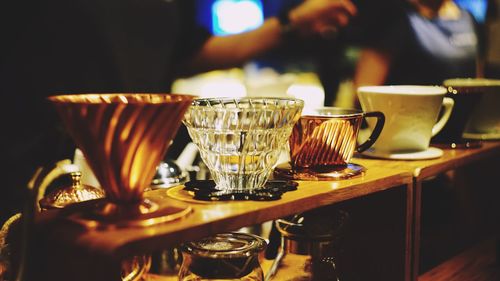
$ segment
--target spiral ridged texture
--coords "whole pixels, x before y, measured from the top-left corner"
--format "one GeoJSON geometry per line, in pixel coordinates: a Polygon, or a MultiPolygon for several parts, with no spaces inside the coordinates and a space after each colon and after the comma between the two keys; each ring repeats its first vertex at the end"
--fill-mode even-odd
{"type": "Polygon", "coordinates": [[[71,95],[55,96],[48,98],[55,106],[72,138],[83,153],[100,184],[104,189],[109,200],[118,203],[128,203],[137,202],[141,200],[145,188],[149,186],[158,165],[166,152],[180,125],[185,112],[194,96],[169,94],[86,94],[84,95],[71,95]]]}
{"type": "Polygon", "coordinates": [[[296,168],[323,168],[326,166],[331,166],[346,165],[350,160],[354,152],[356,146],[358,133],[362,118],[360,117],[348,117],[342,118],[315,116],[303,116],[295,126],[290,139],[291,157],[292,165],[296,168]]]}
{"type": "Polygon", "coordinates": [[[279,156],[290,135],[293,126],[300,116],[304,101],[294,99],[262,98],[243,98],[241,99],[203,99],[195,100],[187,112],[184,122],[193,141],[199,148],[201,157],[209,169],[218,189],[228,191],[237,191],[250,190],[261,187],[264,185],[277,162],[279,156]]]}

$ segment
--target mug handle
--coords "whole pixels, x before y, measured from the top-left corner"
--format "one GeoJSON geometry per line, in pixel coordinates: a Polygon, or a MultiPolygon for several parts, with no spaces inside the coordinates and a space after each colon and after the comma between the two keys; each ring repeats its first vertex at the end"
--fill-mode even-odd
{"type": "Polygon", "coordinates": [[[433,137],[441,131],[444,127],[451,115],[452,110],[454,106],[454,102],[453,98],[445,97],[444,96],[442,105],[444,109],[444,112],[438,122],[433,126],[432,131],[432,137],[433,137]]]}
{"type": "Polygon", "coordinates": [[[371,134],[367,140],[361,144],[356,148],[357,152],[361,153],[371,147],[375,142],[379,136],[383,128],[385,121],[385,117],[383,113],[378,111],[372,111],[374,112],[369,112],[365,113],[364,117],[366,118],[373,117],[377,118],[377,121],[375,126],[371,134]]]}

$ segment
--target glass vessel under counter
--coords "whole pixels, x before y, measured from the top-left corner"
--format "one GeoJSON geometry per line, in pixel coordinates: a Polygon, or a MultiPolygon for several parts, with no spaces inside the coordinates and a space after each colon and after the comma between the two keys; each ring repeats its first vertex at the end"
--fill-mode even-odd
{"type": "Polygon", "coordinates": [[[178,276],[180,281],[200,281],[223,280],[228,281],[232,280],[257,281],[264,280],[263,272],[259,260],[259,254],[263,251],[266,246],[265,240],[255,235],[242,233],[233,232],[220,234],[194,242],[185,243],[181,247],[183,257],[183,261],[178,276]]]}
{"type": "Polygon", "coordinates": [[[349,217],[348,213],[344,211],[338,210],[330,216],[326,216],[313,210],[309,212],[298,214],[288,218],[279,219],[275,221],[275,226],[281,235],[281,243],[280,248],[274,261],[266,275],[265,281],[337,281],[341,280],[339,272],[336,265],[336,252],[341,234],[344,230],[349,217]]]}

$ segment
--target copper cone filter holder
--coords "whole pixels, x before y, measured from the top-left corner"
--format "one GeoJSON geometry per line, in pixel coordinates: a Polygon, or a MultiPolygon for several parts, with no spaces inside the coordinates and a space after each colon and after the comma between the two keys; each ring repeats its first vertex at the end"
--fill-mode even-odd
{"type": "Polygon", "coordinates": [[[83,153],[96,177],[106,193],[107,200],[96,204],[91,211],[78,214],[77,219],[92,226],[105,224],[113,226],[145,226],[176,219],[189,213],[192,208],[179,202],[172,202],[157,198],[144,198],[144,189],[149,187],[157,166],[164,156],[180,125],[185,112],[194,97],[187,95],[163,94],[86,94],[82,95],[66,95],[49,97],[50,101],[54,104],[73,140],[83,153]]]}

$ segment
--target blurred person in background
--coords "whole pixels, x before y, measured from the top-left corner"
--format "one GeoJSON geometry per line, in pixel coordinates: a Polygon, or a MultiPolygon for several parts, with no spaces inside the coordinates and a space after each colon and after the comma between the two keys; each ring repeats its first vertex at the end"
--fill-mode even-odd
{"type": "Polygon", "coordinates": [[[488,0],[487,13],[485,17],[485,26],[486,50],[485,73],[485,77],[500,78],[500,25],[500,0],[488,0]]]}
{"type": "Polygon", "coordinates": [[[48,96],[58,94],[140,92],[169,92],[171,84],[176,78],[214,69],[238,66],[252,58],[283,45],[290,35],[303,38],[331,29],[344,27],[356,12],[355,6],[348,0],[308,0],[278,16],[267,19],[261,27],[248,32],[225,37],[213,36],[195,24],[194,13],[194,0],[79,0],[75,1],[47,0],[43,1],[10,1],[4,4],[0,13],[0,34],[2,41],[0,48],[0,92],[2,99],[1,121],[2,134],[1,155],[1,173],[2,187],[0,221],[4,221],[13,213],[19,210],[26,184],[37,167],[59,160],[73,157],[74,146],[61,125],[55,111],[46,100],[48,96]]]}
{"type": "Polygon", "coordinates": [[[382,27],[373,26],[378,29],[368,33],[371,37],[363,47],[355,71],[354,82],[355,86],[393,84],[436,85],[440,85],[445,79],[459,77],[475,77],[483,73],[481,58],[484,54],[483,49],[483,37],[478,24],[472,15],[467,11],[461,8],[452,0],[408,0],[399,7],[395,7],[390,16],[390,23],[382,27]]]}
{"type": "Polygon", "coordinates": [[[393,28],[394,18],[400,16],[403,3],[407,0],[379,0],[375,1],[367,0],[353,0],[358,12],[356,16],[350,21],[349,25],[337,32],[334,37],[321,43],[318,53],[320,57],[318,61],[318,73],[325,91],[325,106],[331,106],[352,107],[351,95],[353,94],[352,83],[360,51],[363,46],[368,46],[378,39],[375,37],[384,31],[393,28]]]}
{"type": "MultiPolygon", "coordinates": [[[[355,87],[370,85],[442,85],[443,81],[450,78],[480,77],[484,75],[484,65],[487,39],[484,34],[484,26],[469,11],[462,8],[454,0],[408,0],[392,10],[389,22],[382,27],[376,25],[362,48],[355,71],[354,81],[355,87]]],[[[420,273],[424,272],[437,265],[439,261],[457,249],[465,239],[470,239],[470,233],[462,232],[457,235],[452,231],[458,227],[466,228],[467,223],[460,214],[467,213],[472,208],[459,199],[464,191],[459,188],[460,177],[453,170],[427,180],[422,183],[421,252],[420,273]],[[434,247],[436,243],[448,245],[444,248],[434,247]]],[[[354,97],[357,103],[356,93],[354,97]]]]}

